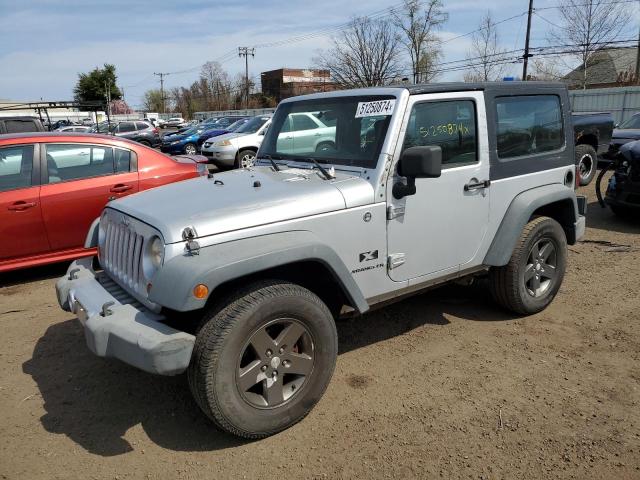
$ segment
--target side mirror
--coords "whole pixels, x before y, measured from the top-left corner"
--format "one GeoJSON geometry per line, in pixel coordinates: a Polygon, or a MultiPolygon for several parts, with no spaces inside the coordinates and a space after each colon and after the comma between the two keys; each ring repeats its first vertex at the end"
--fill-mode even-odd
{"type": "Polygon", "coordinates": [[[407,178],[407,183],[397,182],[393,187],[392,193],[395,198],[399,199],[416,193],[415,178],[436,178],[441,176],[442,166],[442,152],[440,146],[418,146],[416,147],[411,147],[403,151],[398,166],[398,173],[407,178]]]}

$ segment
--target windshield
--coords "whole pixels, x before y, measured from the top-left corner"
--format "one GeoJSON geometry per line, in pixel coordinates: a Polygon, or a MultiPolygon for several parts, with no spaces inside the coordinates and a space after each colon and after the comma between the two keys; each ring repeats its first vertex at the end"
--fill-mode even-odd
{"type": "Polygon", "coordinates": [[[308,161],[312,158],[320,162],[369,168],[375,168],[395,106],[395,96],[354,96],[295,101],[282,104],[276,112],[271,125],[259,152],[260,156],[269,155],[274,158],[293,159],[300,161],[308,161]]]}
{"type": "Polygon", "coordinates": [[[241,119],[243,120],[239,120],[233,123],[226,128],[226,130],[231,131],[235,131],[240,127],[246,123],[247,123],[248,120],[246,119],[241,119]]]}
{"type": "Polygon", "coordinates": [[[237,133],[254,133],[258,131],[269,119],[269,117],[260,116],[252,118],[243,125],[234,131],[237,133]]]}
{"type": "Polygon", "coordinates": [[[640,115],[635,115],[623,122],[617,127],[620,129],[640,129],[640,115]]]}

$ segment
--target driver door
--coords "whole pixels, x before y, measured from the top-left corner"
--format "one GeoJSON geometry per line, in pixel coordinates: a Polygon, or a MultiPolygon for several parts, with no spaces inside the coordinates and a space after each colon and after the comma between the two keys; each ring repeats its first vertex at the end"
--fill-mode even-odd
{"type": "Polygon", "coordinates": [[[402,150],[410,147],[432,145],[442,149],[442,172],[439,178],[416,179],[416,194],[398,200],[393,197],[392,191],[394,183],[406,180],[397,174],[397,161],[393,175],[387,185],[387,196],[390,206],[388,226],[389,276],[395,281],[408,281],[412,284],[447,275],[481,262],[478,252],[486,233],[489,216],[489,183],[484,187],[477,186],[489,178],[489,161],[484,98],[482,92],[462,92],[456,93],[415,95],[410,98],[407,115],[403,124],[404,138],[398,145],[395,157],[399,160],[402,150]]]}

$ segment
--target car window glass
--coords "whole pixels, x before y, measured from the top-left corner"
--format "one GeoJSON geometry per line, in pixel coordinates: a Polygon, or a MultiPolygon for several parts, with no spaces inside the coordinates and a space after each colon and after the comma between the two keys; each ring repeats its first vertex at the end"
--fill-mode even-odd
{"type": "Polygon", "coordinates": [[[620,129],[640,129],[640,115],[635,115],[623,122],[617,127],[620,129]]]}
{"type": "Polygon", "coordinates": [[[33,153],[34,148],[31,144],[26,146],[13,146],[0,148],[0,192],[20,188],[30,187],[32,183],[33,153]]]}
{"type": "Polygon", "coordinates": [[[18,133],[38,131],[33,120],[5,120],[6,133],[18,133]]]}
{"type": "Polygon", "coordinates": [[[290,132],[292,130],[291,125],[291,115],[289,115],[284,121],[281,130],[282,133],[290,132]]]}
{"type": "Polygon", "coordinates": [[[111,147],[88,145],[58,144],[51,144],[46,146],[46,154],[48,177],[48,183],[56,183],[61,181],[74,180],[93,177],[114,174],[114,164],[113,151],[111,147]]]}
{"type": "Polygon", "coordinates": [[[317,129],[318,127],[308,116],[303,114],[304,115],[292,115],[293,127],[293,131],[301,131],[308,130],[317,129]]]}
{"type": "Polygon", "coordinates": [[[129,172],[131,169],[131,151],[127,150],[116,148],[114,149],[115,155],[115,172],[129,172]]]}
{"type": "Polygon", "coordinates": [[[136,126],[137,130],[143,130],[151,127],[150,126],[150,125],[144,122],[136,122],[136,126]]]}
{"type": "Polygon", "coordinates": [[[121,122],[118,126],[118,132],[123,133],[134,131],[135,131],[135,126],[133,122],[121,122]]]}
{"type": "MultiPolygon", "coordinates": [[[[412,109],[403,146],[403,150],[410,147],[419,146],[439,146],[442,151],[442,166],[464,164],[477,162],[477,147],[475,103],[470,100],[449,101],[418,103],[412,109]]],[[[375,124],[369,130],[375,129],[375,124]]]]}
{"type": "Polygon", "coordinates": [[[496,106],[498,123],[497,130],[497,145],[498,157],[502,159],[525,155],[530,155],[552,151],[561,148],[564,143],[562,115],[559,97],[552,95],[532,95],[529,96],[500,97],[496,99],[496,106]]]}

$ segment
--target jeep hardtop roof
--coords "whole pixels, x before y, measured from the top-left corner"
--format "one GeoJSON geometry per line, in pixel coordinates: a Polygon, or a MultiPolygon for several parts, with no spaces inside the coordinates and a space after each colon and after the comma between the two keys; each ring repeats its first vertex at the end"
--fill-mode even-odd
{"type": "Polygon", "coordinates": [[[559,82],[547,82],[529,81],[525,82],[521,81],[500,81],[498,82],[474,82],[470,83],[462,82],[452,82],[410,85],[391,85],[390,88],[403,88],[409,91],[411,95],[460,91],[491,91],[499,94],[503,92],[507,94],[513,93],[516,94],[527,93],[537,89],[566,89],[566,84],[559,82]]]}

